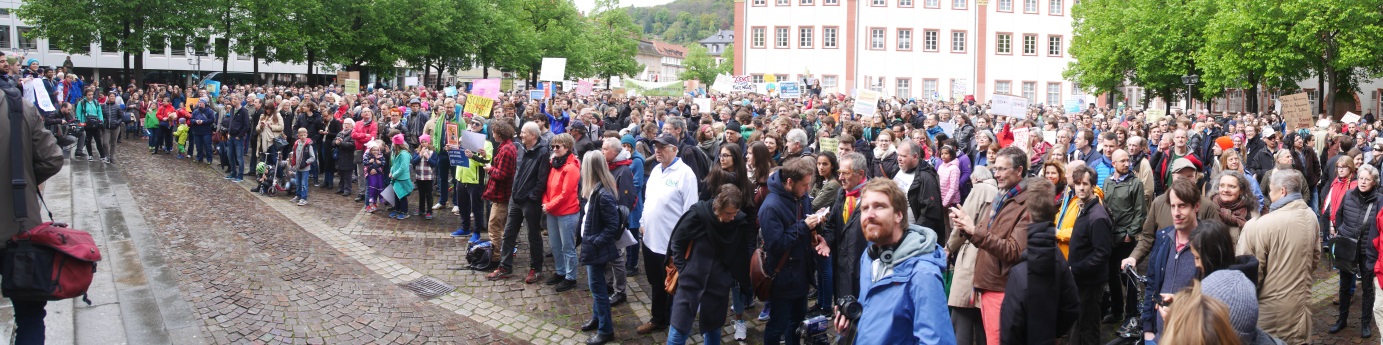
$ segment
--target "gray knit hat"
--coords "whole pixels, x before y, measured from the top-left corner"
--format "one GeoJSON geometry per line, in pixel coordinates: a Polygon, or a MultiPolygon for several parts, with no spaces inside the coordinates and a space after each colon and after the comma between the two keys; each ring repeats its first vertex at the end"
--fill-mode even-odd
{"type": "Polygon", "coordinates": [[[1201,287],[1203,294],[1221,301],[1228,306],[1231,324],[1240,337],[1244,344],[1254,344],[1259,332],[1257,325],[1259,309],[1255,286],[1241,271],[1229,269],[1215,271],[1202,280],[1201,287]]]}

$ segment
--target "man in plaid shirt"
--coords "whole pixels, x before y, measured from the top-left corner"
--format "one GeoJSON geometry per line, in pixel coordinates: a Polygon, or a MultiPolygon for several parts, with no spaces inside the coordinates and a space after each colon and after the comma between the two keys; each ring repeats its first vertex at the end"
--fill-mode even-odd
{"type": "MultiPolygon", "coordinates": [[[[508,210],[508,206],[512,191],[512,186],[515,173],[515,164],[517,157],[517,152],[513,143],[514,129],[512,125],[505,121],[494,121],[490,125],[494,139],[501,144],[491,163],[486,169],[486,173],[489,178],[482,196],[484,200],[490,201],[492,205],[488,228],[489,239],[493,245],[500,245],[508,210]]],[[[501,251],[492,251],[492,262],[499,263],[501,251]]]]}

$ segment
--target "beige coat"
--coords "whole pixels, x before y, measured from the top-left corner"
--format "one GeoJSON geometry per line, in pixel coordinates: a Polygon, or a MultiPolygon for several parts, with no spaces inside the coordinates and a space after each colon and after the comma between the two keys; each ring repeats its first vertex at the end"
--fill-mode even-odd
{"type": "Polygon", "coordinates": [[[1301,344],[1310,343],[1311,327],[1310,292],[1313,281],[1312,272],[1321,256],[1317,216],[1302,200],[1295,200],[1278,209],[1246,223],[1243,231],[1238,240],[1236,251],[1238,255],[1254,255],[1259,262],[1259,276],[1261,280],[1259,292],[1259,327],[1271,335],[1282,339],[1289,344],[1301,344]]]}
{"type": "Polygon", "coordinates": [[[281,116],[276,112],[267,112],[262,116],[262,120],[268,119],[268,126],[262,126],[257,125],[256,129],[259,133],[258,140],[258,144],[261,150],[268,150],[273,143],[273,140],[283,136],[284,124],[281,116]]]}
{"type": "MultiPolygon", "coordinates": [[[[947,253],[954,253],[953,275],[948,300],[948,306],[954,307],[977,308],[974,297],[973,278],[975,262],[978,249],[970,242],[960,235],[960,231],[952,231],[946,244],[947,253]]],[[[969,195],[963,203],[962,210],[969,215],[973,215],[972,219],[973,224],[980,224],[982,219],[987,219],[992,211],[992,203],[997,196],[998,191],[994,179],[974,185],[969,195]]]]}

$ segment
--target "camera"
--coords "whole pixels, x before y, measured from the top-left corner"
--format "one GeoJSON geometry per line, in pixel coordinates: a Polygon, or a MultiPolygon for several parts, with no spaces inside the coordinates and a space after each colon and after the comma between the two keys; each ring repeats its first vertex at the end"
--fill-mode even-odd
{"type": "Polygon", "coordinates": [[[835,305],[841,315],[851,321],[858,320],[862,313],[862,305],[858,302],[854,296],[844,296],[836,299],[835,305]]]}
{"type": "Polygon", "coordinates": [[[815,315],[811,315],[803,321],[799,330],[802,344],[815,345],[826,345],[831,343],[829,331],[832,327],[832,319],[828,312],[815,312],[815,315]]]}

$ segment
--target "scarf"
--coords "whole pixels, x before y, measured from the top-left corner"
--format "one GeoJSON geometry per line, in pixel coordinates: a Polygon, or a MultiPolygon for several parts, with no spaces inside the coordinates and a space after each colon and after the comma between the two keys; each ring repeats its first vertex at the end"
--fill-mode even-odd
{"type": "Polygon", "coordinates": [[[995,217],[996,217],[1006,201],[1014,197],[1023,191],[1021,186],[1015,186],[1004,193],[999,194],[993,203],[993,210],[991,214],[991,223],[995,217]]]}
{"type": "Polygon", "coordinates": [[[1216,196],[1214,200],[1219,207],[1219,212],[1221,220],[1227,225],[1234,227],[1242,227],[1249,217],[1249,209],[1248,201],[1242,197],[1227,202],[1216,196]]]}
{"type": "Polygon", "coordinates": [[[1302,199],[1302,193],[1290,193],[1285,196],[1275,201],[1271,204],[1269,208],[1269,212],[1275,211],[1280,208],[1293,201],[1302,199]]]}

